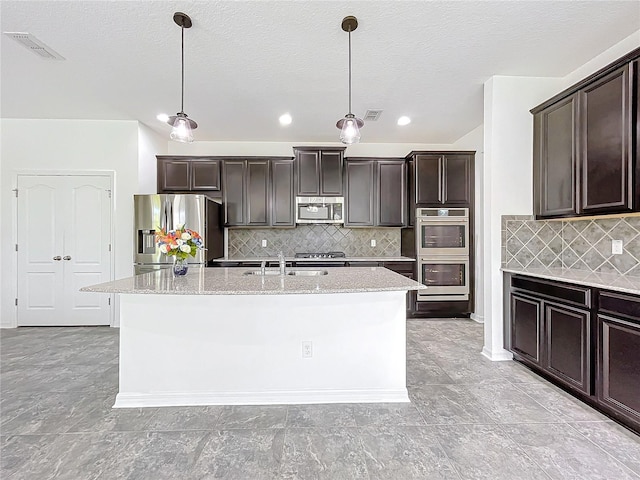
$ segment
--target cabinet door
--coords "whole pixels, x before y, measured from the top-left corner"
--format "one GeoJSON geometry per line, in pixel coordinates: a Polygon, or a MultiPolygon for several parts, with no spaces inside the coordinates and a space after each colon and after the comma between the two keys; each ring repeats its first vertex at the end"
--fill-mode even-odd
{"type": "Polygon", "coordinates": [[[343,181],[342,177],[343,157],[343,151],[320,151],[320,196],[343,196],[343,181]]]}
{"type": "Polygon", "coordinates": [[[374,226],[374,171],[375,161],[371,160],[365,161],[346,161],[346,205],[345,226],[374,226]]]}
{"type": "Polygon", "coordinates": [[[576,213],[576,189],[575,185],[576,155],[577,94],[555,104],[538,113],[535,120],[537,126],[534,132],[534,141],[537,145],[538,158],[534,159],[539,177],[539,185],[533,187],[539,189],[539,215],[544,216],[564,215],[576,213]]]}
{"type": "Polygon", "coordinates": [[[298,172],[298,182],[297,194],[301,196],[318,196],[320,193],[319,177],[320,161],[320,151],[296,151],[296,156],[298,172]]]}
{"type": "Polygon", "coordinates": [[[247,166],[246,173],[247,177],[246,188],[246,213],[247,225],[269,225],[269,210],[270,206],[269,199],[269,161],[255,160],[247,161],[247,166]]]}
{"type": "Polygon", "coordinates": [[[186,160],[162,160],[159,162],[158,181],[159,191],[189,191],[191,186],[190,177],[190,162],[186,160]]]}
{"type": "Polygon", "coordinates": [[[238,160],[240,161],[225,161],[223,170],[224,172],[224,193],[225,225],[230,226],[246,225],[245,208],[244,202],[245,200],[245,179],[246,161],[238,160]]]}
{"type": "Polygon", "coordinates": [[[451,205],[469,205],[471,201],[471,168],[472,164],[471,159],[468,155],[446,155],[443,159],[443,174],[441,192],[441,197],[444,204],[451,205]]]}
{"type": "Polygon", "coordinates": [[[443,201],[441,186],[443,156],[439,155],[415,155],[416,189],[416,204],[441,204],[443,201]]]}
{"type": "Polygon", "coordinates": [[[620,319],[604,315],[598,315],[599,332],[600,336],[599,349],[599,373],[600,383],[597,394],[599,402],[628,418],[637,425],[640,425],[640,354],[640,323],[620,319]]]}
{"type": "Polygon", "coordinates": [[[376,171],[377,170],[377,225],[381,226],[400,227],[405,226],[406,218],[406,172],[405,163],[402,159],[401,161],[377,161],[376,171]]]}
{"type": "Polygon", "coordinates": [[[579,161],[581,184],[581,211],[585,213],[618,213],[632,208],[629,184],[632,160],[630,145],[631,137],[631,112],[632,90],[628,65],[615,71],[580,91],[580,101],[581,105],[580,124],[581,147],[579,161]]]}
{"type": "Polygon", "coordinates": [[[540,366],[541,358],[542,311],[542,302],[537,299],[524,296],[516,293],[511,293],[511,348],[512,352],[529,361],[540,366]]]}
{"type": "Polygon", "coordinates": [[[544,366],[548,372],[570,386],[578,389],[587,394],[591,394],[592,390],[591,385],[591,325],[589,312],[550,303],[545,303],[545,362],[544,366]]]}
{"type": "Polygon", "coordinates": [[[191,164],[191,190],[211,190],[220,191],[220,162],[217,160],[194,160],[190,162],[191,164]]]}
{"type": "Polygon", "coordinates": [[[294,162],[285,160],[272,161],[272,178],[271,182],[272,186],[272,194],[271,225],[276,226],[295,226],[295,207],[293,198],[294,192],[294,162]]]}

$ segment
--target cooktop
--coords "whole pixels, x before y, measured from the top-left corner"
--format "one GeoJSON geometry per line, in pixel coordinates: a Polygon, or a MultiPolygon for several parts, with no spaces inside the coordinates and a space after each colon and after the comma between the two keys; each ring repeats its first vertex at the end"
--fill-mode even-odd
{"type": "Polygon", "coordinates": [[[345,252],[339,252],[335,251],[333,252],[329,252],[307,253],[296,253],[294,258],[330,258],[328,259],[335,258],[345,258],[345,252]]]}

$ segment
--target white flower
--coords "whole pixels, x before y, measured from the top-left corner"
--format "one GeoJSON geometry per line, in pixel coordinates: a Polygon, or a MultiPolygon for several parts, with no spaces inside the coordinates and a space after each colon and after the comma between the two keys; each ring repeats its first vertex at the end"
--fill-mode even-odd
{"type": "Polygon", "coordinates": [[[192,238],[190,234],[187,232],[183,232],[181,235],[181,239],[186,241],[192,238]]]}
{"type": "Polygon", "coordinates": [[[159,249],[161,253],[166,254],[168,252],[167,245],[165,244],[161,244],[163,245],[160,245],[159,249]]]}
{"type": "Polygon", "coordinates": [[[183,240],[179,239],[176,240],[178,246],[180,246],[184,244],[185,242],[183,240]]]}
{"type": "Polygon", "coordinates": [[[191,247],[188,245],[184,244],[180,246],[180,249],[182,252],[189,253],[191,252],[191,247]]]}
{"type": "Polygon", "coordinates": [[[175,249],[176,249],[179,247],[175,244],[171,244],[170,247],[172,250],[175,249]]]}

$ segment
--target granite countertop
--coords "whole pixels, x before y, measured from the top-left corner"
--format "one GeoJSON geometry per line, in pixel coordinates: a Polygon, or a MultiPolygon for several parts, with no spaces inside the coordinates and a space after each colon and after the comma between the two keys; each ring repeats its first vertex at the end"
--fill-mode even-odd
{"type": "Polygon", "coordinates": [[[508,273],[519,274],[552,280],[560,281],[597,288],[640,295],[640,277],[626,275],[607,273],[596,273],[582,270],[553,268],[519,268],[503,267],[501,270],[508,273]]]}
{"type": "MultiPolygon", "coordinates": [[[[340,267],[330,268],[328,275],[318,276],[271,275],[267,276],[242,275],[246,270],[239,268],[218,268],[190,267],[187,275],[183,277],[174,277],[171,269],[164,269],[102,284],[84,287],[80,291],[105,293],[144,294],[209,295],[266,295],[350,293],[386,291],[397,291],[418,290],[428,288],[423,285],[382,267],[340,267]]],[[[278,271],[274,267],[267,271],[278,271]]],[[[304,270],[302,267],[294,270],[304,270]]]]}
{"type": "MultiPolygon", "coordinates": [[[[415,261],[415,258],[403,256],[391,257],[364,257],[346,256],[348,257],[336,258],[305,258],[285,257],[286,262],[343,262],[347,261],[354,262],[411,262],[415,261]]],[[[259,262],[263,261],[272,262],[278,262],[278,257],[221,257],[209,261],[214,263],[221,262],[259,262]]]]}

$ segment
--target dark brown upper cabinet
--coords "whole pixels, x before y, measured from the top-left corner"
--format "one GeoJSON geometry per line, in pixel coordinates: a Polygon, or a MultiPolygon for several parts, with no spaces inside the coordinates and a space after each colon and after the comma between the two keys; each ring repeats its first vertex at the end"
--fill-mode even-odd
{"type": "Polygon", "coordinates": [[[640,166],[638,162],[640,130],[639,123],[640,107],[638,103],[638,58],[640,49],[639,48],[530,111],[534,116],[534,203],[535,213],[538,218],[571,217],[585,215],[626,213],[640,209],[640,166]]]}
{"type": "Polygon", "coordinates": [[[343,158],[345,147],[294,147],[297,170],[297,188],[296,193],[300,196],[343,196],[343,181],[342,177],[343,165],[343,158]]]}
{"type": "Polygon", "coordinates": [[[362,226],[403,227],[406,223],[406,162],[401,159],[383,160],[379,159],[349,158],[345,160],[345,226],[351,227],[362,226]]]}
{"type": "Polygon", "coordinates": [[[534,116],[534,136],[540,140],[536,144],[535,154],[539,159],[539,189],[535,192],[540,215],[548,216],[572,214],[576,212],[576,142],[578,103],[578,95],[574,94],[566,99],[548,107],[534,116]]]}
{"type": "Polygon", "coordinates": [[[468,206],[472,205],[473,187],[473,164],[474,152],[412,152],[408,155],[413,163],[415,185],[411,188],[415,196],[415,204],[421,206],[468,206]]]}
{"type": "Polygon", "coordinates": [[[270,165],[268,160],[231,159],[223,161],[224,183],[223,200],[225,212],[225,226],[269,226],[269,199],[270,185],[269,181],[270,165]]]}
{"type": "Polygon", "coordinates": [[[283,160],[274,160],[271,165],[271,181],[272,191],[271,214],[271,225],[280,227],[287,226],[295,226],[294,179],[294,163],[293,159],[285,159],[283,160]]]}
{"type": "Polygon", "coordinates": [[[219,159],[214,159],[210,157],[185,157],[157,156],[157,187],[158,193],[184,192],[196,191],[199,192],[217,192],[221,190],[221,163],[219,159]]]}
{"type": "Polygon", "coordinates": [[[251,158],[228,158],[224,160],[223,173],[224,181],[223,200],[225,212],[225,226],[229,227],[240,226],[273,226],[278,227],[295,226],[294,207],[294,159],[281,157],[253,157],[251,158]]]}
{"type": "Polygon", "coordinates": [[[632,168],[631,130],[632,86],[628,64],[580,91],[581,116],[579,121],[580,127],[580,156],[581,202],[580,213],[617,213],[632,209],[630,181],[632,168]]]}

